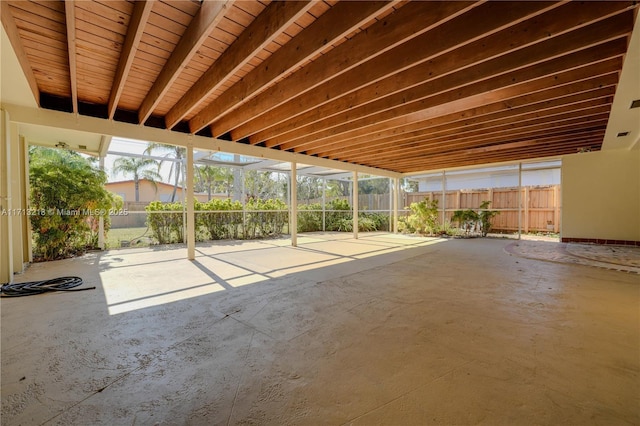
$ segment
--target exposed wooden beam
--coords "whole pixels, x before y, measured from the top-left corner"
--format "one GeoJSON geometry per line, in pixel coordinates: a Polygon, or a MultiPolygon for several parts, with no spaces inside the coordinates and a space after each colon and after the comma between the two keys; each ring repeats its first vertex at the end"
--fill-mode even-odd
{"type": "Polygon", "coordinates": [[[155,80],[149,92],[142,103],[138,113],[138,120],[141,125],[145,122],[189,61],[201,46],[212,31],[224,16],[225,11],[234,0],[205,0],[177,44],[159,75],[155,80]]]}
{"type": "Polygon", "coordinates": [[[508,114],[511,109],[530,104],[534,104],[552,98],[565,96],[585,90],[591,90],[602,85],[615,85],[618,80],[618,74],[622,61],[620,56],[600,63],[567,71],[533,82],[528,82],[518,95],[473,105],[469,108],[456,108],[438,113],[429,111],[420,111],[340,134],[320,142],[317,147],[307,150],[310,155],[317,155],[326,149],[339,149],[352,141],[370,143],[380,133],[381,137],[397,135],[405,129],[414,130],[434,126],[504,110],[508,114]]]}
{"type": "Polygon", "coordinates": [[[189,121],[191,132],[196,132],[233,109],[238,107],[254,97],[263,87],[267,87],[283,75],[288,74],[324,49],[357,29],[360,25],[397,4],[393,1],[357,2],[346,1],[338,3],[321,16],[252,71],[247,76],[236,83],[189,121]]]}
{"type": "Polygon", "coordinates": [[[139,0],[134,2],[134,6],[127,30],[127,34],[121,52],[108,103],[108,115],[109,119],[113,119],[121,95],[124,88],[137,50],[144,31],[145,26],[152,9],[155,0],[139,0]]]}
{"type": "Polygon", "coordinates": [[[405,115],[418,114],[423,114],[423,117],[413,116],[414,120],[430,118],[495,102],[506,98],[515,97],[531,91],[543,89],[556,80],[554,74],[578,68],[593,63],[621,55],[626,51],[626,41],[623,37],[614,40],[544,62],[532,64],[516,73],[506,73],[474,83],[452,89],[437,95],[402,104],[398,107],[387,109],[377,114],[370,114],[330,129],[318,132],[311,136],[283,144],[280,148],[287,149],[294,149],[298,152],[306,151],[305,146],[321,144],[331,137],[357,129],[367,127],[384,121],[393,120],[405,115]]]}
{"type": "Polygon", "coordinates": [[[608,114],[611,106],[611,94],[608,99],[591,101],[548,110],[543,114],[532,113],[468,127],[450,128],[445,131],[435,132],[428,131],[422,132],[413,132],[405,138],[389,138],[369,146],[363,145],[356,147],[348,145],[341,150],[332,151],[320,156],[332,158],[337,157],[348,159],[355,156],[373,156],[385,153],[389,148],[399,153],[411,154],[413,148],[426,141],[432,146],[443,146],[452,147],[459,143],[471,140],[478,143],[487,140],[495,139],[518,132],[524,132],[531,131],[534,126],[544,126],[551,129],[556,123],[574,119],[584,123],[585,116],[591,116],[595,114],[608,114]]]}
{"type": "Polygon", "coordinates": [[[189,113],[203,100],[216,90],[231,76],[248,62],[260,51],[314,5],[313,1],[274,1],[259,15],[254,20],[202,76],[172,108],[165,117],[166,128],[173,128],[181,119],[189,113]]]}
{"type": "Polygon", "coordinates": [[[533,141],[525,147],[506,149],[495,152],[468,154],[462,154],[455,156],[439,157],[431,156],[417,159],[410,163],[404,163],[396,167],[404,173],[427,172],[431,170],[439,170],[465,166],[478,165],[535,159],[540,159],[576,153],[581,148],[586,147],[600,149],[602,143],[603,129],[596,135],[590,137],[582,136],[575,138],[561,138],[555,141],[543,140],[533,141]]]}
{"type": "Polygon", "coordinates": [[[352,155],[346,154],[337,156],[340,161],[354,161],[354,157],[361,161],[383,162],[387,159],[401,160],[405,157],[413,157],[417,155],[455,153],[461,150],[488,144],[492,145],[516,140],[543,137],[549,137],[560,132],[571,131],[579,132],[586,127],[598,125],[606,125],[609,116],[608,112],[597,112],[570,120],[558,120],[539,125],[533,125],[520,129],[506,129],[493,137],[489,136],[478,138],[458,138],[447,140],[434,140],[427,137],[409,144],[398,144],[396,149],[352,155]]]}
{"type": "MultiPolygon", "coordinates": [[[[597,127],[593,127],[580,131],[573,131],[548,135],[542,135],[534,136],[513,141],[505,142],[511,144],[524,141],[536,140],[538,143],[558,146],[573,141],[582,142],[586,140],[595,141],[601,143],[606,123],[597,127]]],[[[417,152],[413,155],[409,157],[403,157],[389,158],[375,164],[383,164],[396,165],[401,167],[412,164],[417,164],[422,161],[434,161],[451,160],[458,161],[468,159],[467,151],[472,149],[477,150],[491,146],[490,144],[483,147],[478,146],[474,147],[469,147],[455,151],[436,153],[427,152],[423,153],[417,152]]],[[[493,146],[499,146],[503,144],[496,144],[493,146]]],[[[361,163],[366,164],[367,160],[361,163]]],[[[486,154],[492,151],[487,151],[486,154]]]]}
{"type": "Polygon", "coordinates": [[[524,120],[530,117],[541,117],[556,111],[564,111],[581,106],[585,102],[613,96],[615,92],[615,84],[617,80],[617,75],[612,73],[593,82],[590,90],[579,91],[577,84],[542,91],[512,99],[468,110],[445,115],[434,119],[415,122],[409,125],[351,139],[348,145],[344,143],[333,143],[322,146],[323,151],[314,151],[309,154],[325,157],[363,150],[367,151],[381,147],[392,146],[427,133],[434,134],[447,130],[466,129],[476,126],[490,126],[498,123],[524,120]]]}
{"type": "Polygon", "coordinates": [[[36,104],[40,107],[40,93],[35,75],[31,66],[23,45],[20,35],[11,11],[11,7],[8,1],[0,1],[0,13],[2,24],[8,37],[30,89],[34,97],[36,104]]]}
{"type": "MultiPolygon", "coordinates": [[[[375,62],[383,56],[322,85],[308,95],[301,96],[273,110],[268,116],[272,122],[283,121],[257,133],[254,122],[247,123],[236,130],[237,137],[242,137],[251,134],[250,141],[255,144],[269,139],[268,146],[277,146],[273,138],[282,136],[279,140],[307,134],[315,128],[311,124],[320,121],[318,129],[330,118],[382,97],[406,90],[413,91],[413,87],[457,70],[461,70],[471,66],[550,39],[601,20],[625,10],[625,4],[608,2],[595,4],[589,7],[576,3],[569,3],[530,18],[498,32],[491,32],[488,19],[484,28],[471,24],[478,19],[473,13],[481,13],[483,8],[478,8],[456,20],[434,30],[424,36],[431,36],[424,40],[416,39],[406,44],[407,52],[387,52],[388,59],[379,65],[375,62]],[[447,49],[447,43],[453,43],[459,35],[463,37],[459,40],[460,46],[457,50],[378,81],[370,70],[381,70],[385,65],[389,67],[398,62],[395,57],[405,58],[417,52],[427,52],[430,45],[435,52],[436,42],[441,38],[445,38],[445,45],[436,47],[447,49]],[[455,24],[478,31],[483,30],[490,34],[474,42],[468,40],[473,40],[471,30],[461,31],[448,30],[446,26],[455,24]],[[360,78],[367,86],[357,91],[355,84],[360,78]],[[449,32],[454,32],[455,37],[445,36],[449,32]],[[420,41],[415,47],[409,45],[415,41],[420,41]],[[444,36],[437,36],[437,32],[444,32],[444,36]],[[289,118],[284,121],[277,114],[289,118]],[[464,17],[471,21],[465,23],[464,17]]],[[[556,44],[561,45],[565,40],[558,40],[556,44]]]]}
{"type": "MultiPolygon", "coordinates": [[[[331,54],[322,56],[305,67],[305,72],[293,74],[256,96],[250,103],[246,103],[232,113],[226,115],[211,125],[213,135],[221,135],[252,119],[267,113],[277,106],[302,93],[311,90],[325,81],[345,72],[374,57],[379,55],[405,41],[420,35],[435,26],[451,19],[480,3],[458,2],[410,2],[394,13],[331,50],[331,54]],[[415,19],[416,8],[423,8],[422,15],[425,19],[415,19]]],[[[199,121],[196,115],[192,129],[201,128],[208,123],[199,121]]]]}
{"type": "MultiPolygon", "coordinates": [[[[441,75],[442,61],[450,68],[460,69],[479,60],[485,60],[497,54],[504,54],[505,50],[516,49],[530,34],[525,33],[520,37],[497,37],[500,43],[493,47],[490,43],[482,43],[482,49],[478,49],[475,44],[493,34],[505,32],[508,28],[559,5],[561,3],[533,2],[520,2],[508,5],[508,13],[499,13],[505,10],[502,3],[489,2],[439,26],[340,75],[272,110],[266,119],[254,119],[231,132],[235,139],[253,135],[249,140],[253,143],[258,143],[295,130],[303,131],[300,127],[318,120],[318,117],[329,117],[371,100],[412,86],[441,75]],[[316,114],[319,109],[331,111],[330,115],[316,114]],[[460,49],[466,53],[457,54],[460,49]]],[[[548,37],[548,32],[543,32],[540,37],[548,37]]]]}
{"type": "MultiPolygon", "coordinates": [[[[403,107],[429,98],[435,93],[442,93],[446,91],[453,91],[470,83],[486,81],[491,78],[496,82],[501,79],[503,86],[511,84],[513,75],[517,80],[525,67],[530,70],[533,65],[555,58],[563,58],[586,47],[628,35],[628,27],[621,26],[631,18],[631,13],[625,13],[608,19],[549,40],[510,53],[446,75],[385,97],[380,98],[349,111],[349,113],[331,117],[301,128],[287,134],[268,140],[267,147],[282,145],[283,149],[299,148],[307,144],[312,144],[318,135],[328,132],[328,130],[349,124],[347,120],[352,122],[364,117],[371,117],[379,113],[383,113],[399,106],[403,107]],[[497,78],[492,76],[502,76],[497,78]]],[[[437,60],[429,62],[424,71],[439,74],[437,60]]],[[[444,67],[449,70],[456,65],[450,64],[444,67]]],[[[491,90],[496,90],[499,86],[493,86],[491,90]]],[[[445,58],[445,62],[451,61],[451,58],[445,58]]]]}

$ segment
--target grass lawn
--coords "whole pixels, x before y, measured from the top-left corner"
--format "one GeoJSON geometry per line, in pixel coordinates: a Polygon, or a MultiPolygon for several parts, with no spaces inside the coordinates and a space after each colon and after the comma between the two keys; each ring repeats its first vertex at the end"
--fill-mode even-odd
{"type": "Polygon", "coordinates": [[[136,227],[134,228],[120,228],[110,229],[107,234],[106,243],[108,249],[117,248],[121,248],[121,241],[125,241],[129,242],[144,235],[139,244],[130,244],[137,246],[148,246],[151,235],[151,230],[147,231],[147,227],[136,227]]]}

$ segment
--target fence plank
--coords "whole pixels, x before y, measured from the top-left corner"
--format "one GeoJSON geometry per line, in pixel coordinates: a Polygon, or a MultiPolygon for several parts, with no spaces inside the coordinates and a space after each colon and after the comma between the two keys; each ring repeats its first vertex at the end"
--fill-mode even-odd
{"type": "MultiPolygon", "coordinates": [[[[482,201],[491,201],[490,209],[501,212],[492,219],[492,229],[498,231],[518,231],[518,188],[494,188],[487,189],[446,191],[446,205],[445,220],[450,221],[455,210],[478,209],[482,201]]],[[[522,191],[522,201],[523,209],[522,214],[523,232],[560,232],[559,221],[561,209],[560,202],[560,185],[551,185],[549,186],[538,186],[524,187],[522,191]]],[[[438,204],[442,207],[442,192],[438,191],[406,193],[404,197],[405,202],[404,209],[414,202],[420,202],[426,198],[438,200],[438,204]]]]}

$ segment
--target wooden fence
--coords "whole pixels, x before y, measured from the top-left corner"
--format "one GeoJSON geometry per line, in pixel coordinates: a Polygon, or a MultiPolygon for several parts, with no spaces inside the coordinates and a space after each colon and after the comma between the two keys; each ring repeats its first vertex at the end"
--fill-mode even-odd
{"type": "Polygon", "coordinates": [[[476,190],[468,190],[446,191],[444,197],[441,191],[434,192],[404,193],[404,205],[408,206],[413,202],[419,202],[426,198],[437,200],[441,213],[441,221],[443,206],[445,220],[450,220],[455,210],[477,209],[483,201],[491,201],[490,209],[501,212],[492,219],[492,228],[497,231],[515,231],[519,230],[518,215],[518,197],[520,197],[522,207],[520,225],[523,232],[560,232],[560,185],[547,186],[522,187],[520,191],[516,188],[500,188],[476,190]]]}
{"type": "MultiPolygon", "coordinates": [[[[441,212],[440,221],[443,214],[445,220],[449,221],[456,210],[477,209],[483,201],[491,200],[490,209],[501,212],[492,219],[492,228],[497,231],[517,231],[519,227],[518,220],[518,188],[496,188],[490,189],[446,191],[443,204],[443,195],[442,191],[402,193],[398,208],[403,211],[414,202],[420,202],[426,198],[437,200],[441,212]]],[[[523,232],[553,232],[558,233],[560,229],[560,185],[546,186],[524,187],[520,190],[522,205],[520,226],[523,232]]],[[[126,216],[115,216],[111,218],[113,228],[146,226],[146,215],[143,208],[147,203],[126,202],[124,207],[131,213],[126,216]]],[[[391,201],[389,194],[359,194],[359,210],[364,211],[390,211],[391,201]]],[[[322,203],[321,199],[313,199],[310,203],[322,203]]],[[[306,204],[308,200],[299,200],[300,204],[306,204]]],[[[335,197],[346,199],[350,197],[335,197]]],[[[332,199],[327,198],[327,203],[332,199]]]]}

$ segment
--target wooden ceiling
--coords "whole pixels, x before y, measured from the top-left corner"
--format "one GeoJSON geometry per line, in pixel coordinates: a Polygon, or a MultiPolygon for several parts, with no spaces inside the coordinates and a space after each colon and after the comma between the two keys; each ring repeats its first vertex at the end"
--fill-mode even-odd
{"type": "Polygon", "coordinates": [[[570,154],[582,149],[600,150],[633,24],[636,5],[633,1],[578,2],[506,1],[479,2],[293,1],[50,1],[2,0],[2,22],[40,107],[257,145],[403,173],[570,154]]]}

